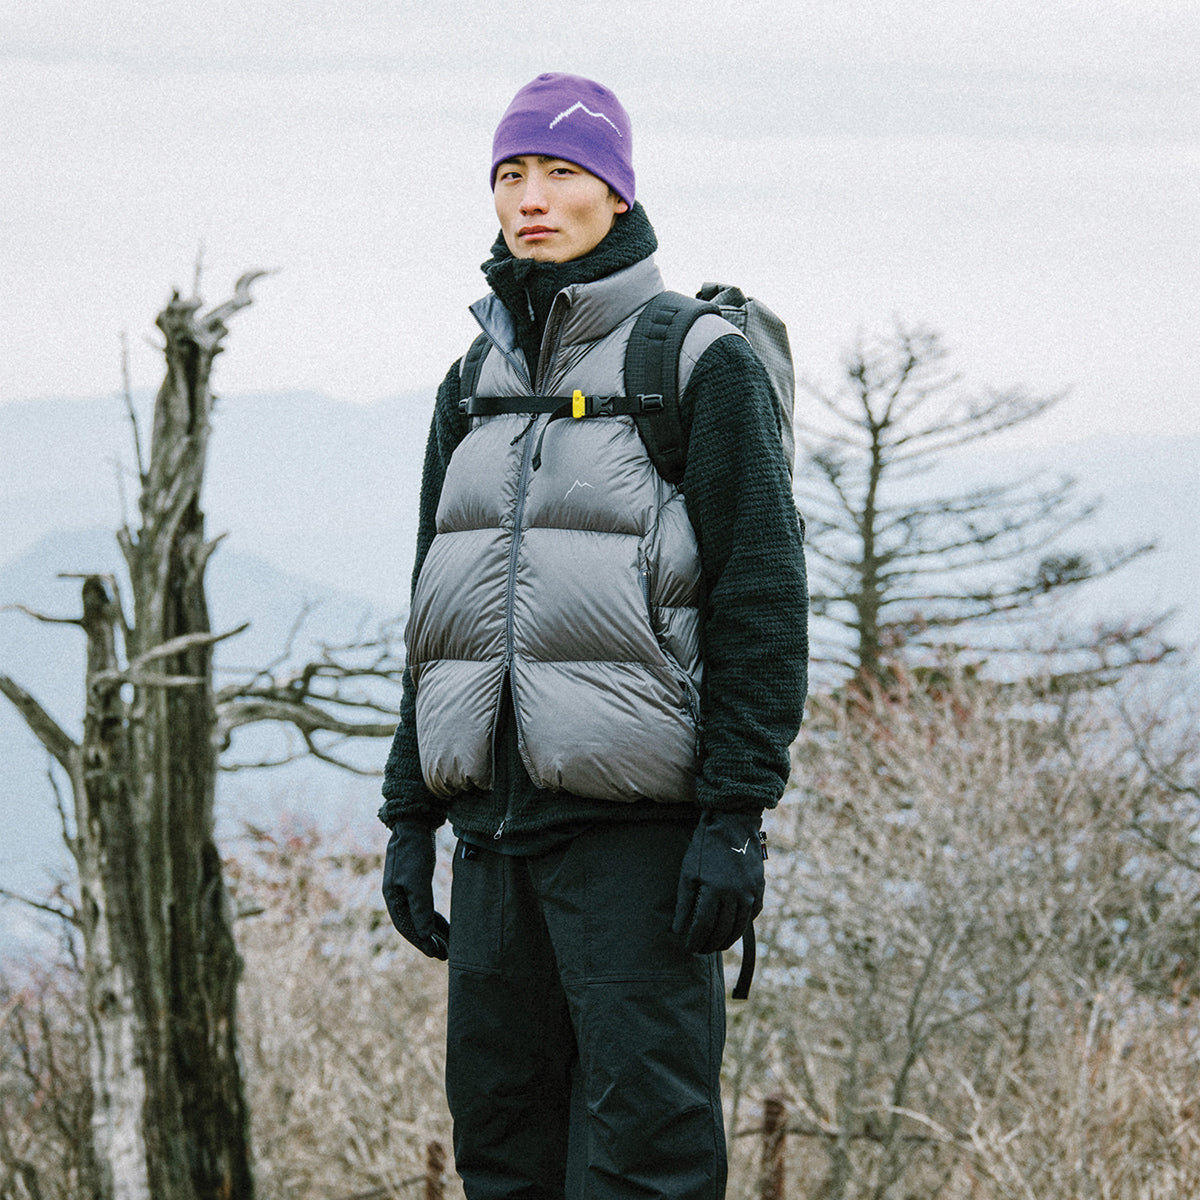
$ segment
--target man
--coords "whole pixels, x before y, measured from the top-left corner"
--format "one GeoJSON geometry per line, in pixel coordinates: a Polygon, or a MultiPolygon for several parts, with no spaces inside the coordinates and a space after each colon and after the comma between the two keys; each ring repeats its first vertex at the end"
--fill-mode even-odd
{"type": "Polygon", "coordinates": [[[472,307],[487,339],[474,395],[484,416],[462,412],[462,362],[454,364],[438,392],[424,466],[403,710],[386,769],[380,818],[391,827],[383,889],[395,927],[428,956],[450,960],[447,1077],[457,1167],[468,1199],[565,1196],[568,1131],[591,1197],[721,1197],[727,1173],[718,1077],[725,1029],[721,950],[734,944],[762,905],[761,813],[781,797],[806,690],[807,598],[801,541],[768,378],[745,339],[717,316],[700,317],[680,356],[686,467],[678,489],[656,472],[631,416],[567,417],[557,397],[622,395],[624,351],[635,316],[664,286],[652,259],[657,239],[635,195],[629,118],[611,90],[576,76],[544,73],[517,93],[495,132],[491,182],[501,233],[483,269],[492,294],[472,307]],[[433,907],[434,830],[448,818],[459,840],[454,859],[450,925],[433,907]]]}

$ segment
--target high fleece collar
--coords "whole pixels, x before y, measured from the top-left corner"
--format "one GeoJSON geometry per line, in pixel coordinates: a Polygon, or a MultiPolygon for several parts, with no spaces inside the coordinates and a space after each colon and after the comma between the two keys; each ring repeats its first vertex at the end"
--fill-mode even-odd
{"type": "Polygon", "coordinates": [[[538,360],[545,326],[556,297],[562,294],[569,309],[563,333],[573,341],[599,337],[664,288],[652,256],[658,243],[652,227],[640,203],[616,217],[613,228],[590,254],[565,263],[544,263],[512,257],[501,235],[493,247],[493,257],[481,266],[493,293],[472,306],[472,311],[489,337],[509,357],[519,374],[533,376],[538,360]]]}
{"type": "Polygon", "coordinates": [[[616,216],[613,227],[597,247],[583,257],[563,263],[544,263],[512,256],[501,234],[492,247],[492,256],[481,268],[493,293],[510,313],[517,345],[534,361],[553,301],[560,291],[573,285],[595,282],[630,267],[652,255],[657,248],[656,235],[641,204],[636,202],[630,211],[616,216]]]}
{"type": "MultiPolygon", "coordinates": [[[[556,343],[568,347],[595,341],[606,335],[664,289],[662,277],[652,257],[647,257],[618,272],[589,283],[577,283],[564,287],[557,295],[557,304],[565,310],[556,343]]],[[[524,363],[517,351],[524,349],[510,309],[495,295],[490,295],[471,305],[471,311],[485,333],[533,388],[532,372],[526,372],[524,363]]],[[[536,355],[528,360],[536,361],[536,355]]]]}

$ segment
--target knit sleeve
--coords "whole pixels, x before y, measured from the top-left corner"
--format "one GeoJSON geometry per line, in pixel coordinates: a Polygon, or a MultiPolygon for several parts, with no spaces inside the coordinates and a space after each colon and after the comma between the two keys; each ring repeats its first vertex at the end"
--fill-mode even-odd
{"type": "MultiPolygon", "coordinates": [[[[382,791],[384,802],[377,815],[388,826],[401,817],[420,820],[436,827],[446,819],[446,804],[429,791],[422,778],[415,724],[415,691],[408,668],[404,672],[400,717],[385,767],[382,791]]],[[[460,363],[456,362],[439,387],[426,448],[420,494],[416,552],[411,584],[413,590],[435,534],[436,515],[448,464],[452,454],[465,433],[465,420],[458,411],[460,363]]]]}
{"type": "Polygon", "coordinates": [[[776,402],[761,362],[742,338],[727,336],[714,341],[698,362],[681,405],[689,445],[682,489],[699,544],[702,571],[701,634],[705,665],[702,699],[703,734],[697,796],[702,808],[751,809],[775,806],[786,785],[790,768],[789,748],[799,729],[807,690],[808,596],[801,530],[778,430],[776,402]]]}

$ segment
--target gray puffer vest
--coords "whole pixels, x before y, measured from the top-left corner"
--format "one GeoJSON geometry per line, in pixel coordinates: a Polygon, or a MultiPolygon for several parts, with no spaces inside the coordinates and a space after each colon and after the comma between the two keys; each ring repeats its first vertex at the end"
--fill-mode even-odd
{"type": "MultiPolygon", "coordinates": [[[[700,662],[698,597],[700,570],[696,540],[681,493],[658,475],[630,417],[569,418],[510,414],[476,419],[449,462],[437,513],[436,532],[415,590],[405,641],[416,695],[416,733],[426,785],[439,797],[492,786],[495,730],[505,686],[510,686],[520,752],[534,785],[591,798],[680,802],[693,798],[698,755],[700,662]],[[534,447],[540,446],[540,467],[533,467],[534,447]]],[[[530,379],[507,309],[493,296],[471,309],[492,343],[481,370],[478,395],[623,395],[624,352],[636,314],[664,285],[651,258],[597,282],[567,287],[556,297],[547,322],[535,381],[530,379]]],[[[699,354],[717,337],[739,333],[721,318],[705,316],[692,329],[681,356],[681,393],[699,354]]]]}

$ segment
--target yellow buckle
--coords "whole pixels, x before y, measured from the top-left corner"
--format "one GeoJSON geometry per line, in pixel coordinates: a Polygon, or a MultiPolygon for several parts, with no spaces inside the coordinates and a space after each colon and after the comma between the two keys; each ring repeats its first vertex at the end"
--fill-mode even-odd
{"type": "Polygon", "coordinates": [[[583,418],[586,414],[586,398],[581,390],[575,388],[572,398],[572,417],[576,419],[583,418]]]}

